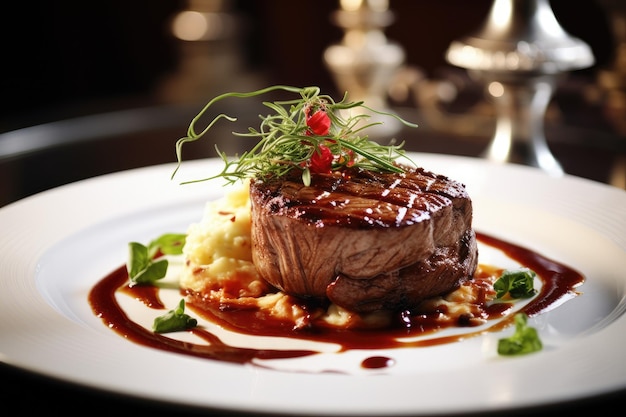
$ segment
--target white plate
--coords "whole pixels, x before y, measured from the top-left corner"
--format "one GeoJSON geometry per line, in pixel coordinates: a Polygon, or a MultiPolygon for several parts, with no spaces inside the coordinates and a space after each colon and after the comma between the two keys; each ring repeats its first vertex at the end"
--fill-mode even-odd
{"type": "Polygon", "coordinates": [[[185,162],[176,180],[169,179],[175,165],[148,167],[86,180],[35,195],[0,209],[0,360],[23,369],[105,391],[179,404],[246,412],[329,415],[426,414],[472,413],[544,405],[626,389],[626,316],[626,191],[575,177],[554,178],[529,167],[491,164],[479,159],[411,153],[412,160],[435,172],[445,174],[466,184],[474,202],[475,229],[530,248],[579,270],[587,277],[581,295],[530,321],[538,330],[546,348],[538,353],[516,358],[500,358],[494,353],[496,339],[503,334],[487,335],[452,344],[387,352],[357,351],[299,359],[297,365],[313,372],[291,372],[198,359],[134,344],[107,328],[91,311],[86,296],[96,282],[126,261],[128,241],[146,242],[165,232],[185,232],[188,224],[200,220],[205,201],[221,196],[224,190],[219,184],[208,182],[180,186],[178,181],[201,178],[222,168],[218,159],[185,162]],[[353,365],[376,353],[395,357],[397,365],[383,370],[365,370],[353,365]],[[344,369],[344,373],[321,372],[332,367],[344,369]]]}

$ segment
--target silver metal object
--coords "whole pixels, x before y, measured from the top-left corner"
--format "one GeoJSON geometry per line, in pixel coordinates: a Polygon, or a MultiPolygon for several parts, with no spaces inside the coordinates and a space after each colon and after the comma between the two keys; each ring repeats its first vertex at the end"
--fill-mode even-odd
{"type": "Polygon", "coordinates": [[[451,43],[446,53],[446,58],[449,63],[466,69],[471,76],[485,85],[488,95],[495,105],[497,116],[495,131],[490,144],[484,155],[488,159],[501,162],[516,162],[538,167],[554,175],[563,174],[562,167],[552,154],[545,139],[543,123],[546,110],[560,76],[566,72],[591,66],[594,62],[592,51],[585,42],[568,34],[558,22],[547,0],[494,0],[485,23],[476,33],[451,43]]]}
{"type": "MultiPolygon", "coordinates": [[[[330,71],[339,90],[348,92],[350,101],[362,101],[375,110],[388,112],[387,93],[390,83],[396,72],[405,60],[405,52],[401,46],[388,40],[383,31],[395,20],[393,14],[389,9],[388,0],[340,0],[340,8],[332,16],[335,24],[345,30],[341,42],[329,46],[324,53],[324,62],[330,71]]],[[[385,117],[385,123],[375,126],[372,130],[377,135],[387,135],[396,132],[402,126],[393,119],[385,117]]],[[[379,116],[368,112],[369,122],[376,122],[379,116]]]]}

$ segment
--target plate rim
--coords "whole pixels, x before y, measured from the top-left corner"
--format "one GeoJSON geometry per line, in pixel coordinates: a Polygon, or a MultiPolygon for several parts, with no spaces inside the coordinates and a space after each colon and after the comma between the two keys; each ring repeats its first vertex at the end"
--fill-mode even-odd
{"type": "MultiPolygon", "coordinates": [[[[154,181],[155,174],[171,173],[175,164],[165,164],[122,171],[80,181],[30,196],[0,208],[0,223],[19,220],[19,214],[27,210],[28,214],[40,213],[42,204],[53,210],[62,209],[66,203],[63,199],[68,196],[74,196],[89,192],[91,187],[100,187],[105,192],[114,192],[118,183],[132,177],[133,182],[154,181]]],[[[480,166],[485,170],[489,167],[515,171],[527,176],[538,176],[545,181],[568,181],[587,189],[609,194],[615,193],[626,201],[626,192],[609,185],[577,177],[567,176],[560,180],[554,179],[535,169],[523,166],[494,164],[476,158],[411,152],[410,156],[418,161],[423,158],[434,165],[444,163],[480,166]]],[[[156,202],[162,193],[177,187],[176,195],[184,199],[197,199],[197,194],[206,187],[206,182],[180,188],[178,182],[171,182],[166,186],[152,184],[140,193],[128,196],[126,207],[101,201],[92,204],[104,204],[99,209],[100,220],[126,214],[129,207],[136,211],[144,210],[156,202]]],[[[25,260],[24,271],[34,273],[39,266],[37,261],[49,248],[62,239],[71,236],[93,222],[93,218],[81,211],[80,206],[71,209],[67,216],[73,218],[70,224],[54,225],[52,233],[59,233],[56,237],[37,243],[32,249],[31,258],[25,260]]],[[[71,374],[59,376],[45,371],[44,364],[9,358],[0,349],[0,360],[5,363],[35,373],[76,383],[71,374]]],[[[560,400],[565,400],[607,393],[613,388],[618,389],[626,388],[626,378],[618,378],[593,392],[570,394],[561,394],[560,400]]],[[[216,158],[209,158],[184,163],[181,170],[195,172],[215,164],[216,158]]],[[[226,403],[216,405],[220,408],[236,411],[260,411],[256,405],[246,410],[243,404],[234,405],[226,403]]],[[[502,410],[498,404],[487,405],[475,404],[468,410],[474,412],[502,410]]],[[[49,226],[50,219],[33,219],[32,229],[49,226]]],[[[119,393],[114,387],[99,386],[97,382],[92,381],[92,388],[119,393]]],[[[500,405],[517,407],[538,405],[525,402],[508,402],[500,405]]],[[[28,281],[22,284],[21,290],[37,292],[33,282],[28,281]]],[[[208,405],[188,397],[183,403],[201,407],[208,405]]],[[[310,412],[351,413],[355,410],[314,410],[310,412]]],[[[130,396],[150,400],[146,393],[136,392],[130,396]]],[[[7,249],[8,243],[0,237],[0,253],[7,249]]],[[[536,357],[526,358],[526,363],[544,362],[536,357]]],[[[401,413],[414,413],[421,410],[398,410],[401,413]]],[[[626,246],[619,240],[614,243],[624,250],[626,246]]],[[[0,319],[0,329],[7,329],[7,324],[0,319]]],[[[38,312],[42,314],[49,313],[51,308],[47,307],[38,312]]],[[[365,413],[382,411],[381,410],[359,410],[365,413]]],[[[88,386],[88,381],[82,380],[77,384],[88,386]]],[[[257,374],[257,370],[251,371],[246,368],[245,373],[257,374]]],[[[624,320],[619,320],[620,326],[626,329],[624,320]]],[[[177,398],[169,398],[166,402],[177,402],[177,398]]],[[[22,239],[33,239],[33,235],[29,234],[22,239]]],[[[615,354],[615,349],[610,349],[606,354],[615,354]]],[[[601,329],[599,333],[606,333],[608,329],[601,329]]],[[[275,375],[271,375],[267,380],[274,380],[275,375]]],[[[427,410],[430,415],[438,410],[427,410]]],[[[0,311],[6,308],[0,302],[0,311]]],[[[186,362],[182,357],[175,360],[186,362]]],[[[448,409],[441,412],[459,411],[448,409]]],[[[0,300],[7,299],[0,294],[0,300]]]]}

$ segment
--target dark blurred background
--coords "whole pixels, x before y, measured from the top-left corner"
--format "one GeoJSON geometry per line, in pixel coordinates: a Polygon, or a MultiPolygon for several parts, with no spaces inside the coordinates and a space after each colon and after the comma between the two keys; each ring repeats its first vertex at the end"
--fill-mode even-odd
{"type": "MultiPolygon", "coordinates": [[[[62,118],[94,112],[164,102],[166,97],[158,96],[163,83],[180,69],[181,47],[170,28],[173,17],[192,3],[184,0],[110,0],[100,2],[77,0],[11,1],[3,3],[1,37],[2,65],[0,115],[0,132],[62,118]]],[[[240,70],[261,74],[267,84],[318,85],[327,91],[336,88],[320,60],[326,47],[341,40],[342,30],[330,22],[330,14],[338,8],[338,1],[239,0],[224,2],[240,20],[241,32],[232,48],[238,48],[242,60],[240,70]]],[[[450,42],[477,28],[485,18],[492,0],[391,0],[390,5],[397,19],[386,31],[388,38],[398,42],[405,48],[408,63],[419,66],[431,75],[446,65],[444,54],[450,42]]],[[[607,64],[612,51],[612,38],[606,15],[599,2],[592,0],[553,0],[551,4],[563,27],[573,35],[585,40],[593,49],[596,59],[595,67],[582,71],[592,77],[596,69],[607,64]]]]}
{"type": "MultiPolygon", "coordinates": [[[[0,204],[77,179],[138,166],[174,161],[173,144],[184,133],[188,122],[202,104],[217,94],[227,91],[245,91],[275,84],[318,85],[326,92],[337,95],[337,87],[322,60],[324,49],[342,39],[343,31],[331,21],[331,14],[339,8],[339,1],[245,0],[110,0],[103,2],[75,0],[3,2],[0,36],[2,59],[0,114],[0,134],[36,125],[131,109],[162,108],[161,112],[136,114],[134,119],[143,125],[123,132],[105,133],[120,121],[114,118],[74,127],[69,133],[38,139],[39,131],[29,130],[30,142],[41,142],[46,152],[21,151],[0,161],[0,204]],[[181,12],[189,8],[218,10],[227,14],[233,24],[219,39],[203,43],[184,41],[173,35],[173,21],[181,12]],[[56,150],[53,141],[64,142],[56,150]]],[[[438,78],[453,70],[443,57],[450,43],[478,28],[487,16],[492,0],[390,0],[389,5],[396,19],[385,31],[388,39],[401,45],[406,53],[406,65],[419,68],[426,78],[438,78]]],[[[596,58],[595,64],[572,75],[570,83],[559,91],[562,106],[577,106],[568,123],[610,135],[618,135],[606,118],[596,85],[598,71],[610,65],[615,54],[615,41],[606,4],[616,2],[611,0],[552,0],[551,5],[562,26],[572,35],[588,43],[596,58]]],[[[483,137],[457,146],[443,140],[412,150],[474,155],[486,144],[483,137]]],[[[574,173],[605,181],[607,172],[594,174],[575,171],[584,159],[574,159],[570,164],[574,173]]],[[[597,151],[598,147],[581,151],[584,156],[597,151]]],[[[396,104],[410,107],[416,104],[409,100],[396,104]]],[[[212,146],[209,151],[191,155],[195,157],[208,156],[212,146]]]]}

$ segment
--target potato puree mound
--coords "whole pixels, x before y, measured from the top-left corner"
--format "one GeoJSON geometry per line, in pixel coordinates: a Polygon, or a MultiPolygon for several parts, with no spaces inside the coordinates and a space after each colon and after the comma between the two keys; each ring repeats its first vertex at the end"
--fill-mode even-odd
{"type": "MultiPolygon", "coordinates": [[[[201,295],[203,300],[214,305],[235,305],[256,306],[266,314],[293,322],[295,328],[302,328],[314,321],[331,326],[344,328],[363,327],[381,327],[388,324],[390,317],[386,312],[359,315],[332,304],[326,311],[305,311],[293,297],[278,291],[259,276],[252,261],[251,244],[251,218],[249,192],[249,182],[245,182],[241,185],[232,187],[222,198],[207,203],[201,221],[190,225],[187,232],[186,244],[183,249],[185,260],[181,273],[179,284],[181,288],[201,295]]],[[[480,311],[475,303],[481,290],[480,280],[473,280],[445,297],[437,297],[423,303],[424,312],[439,311],[443,305],[450,316],[469,316],[480,320],[480,311]]],[[[441,314],[442,320],[451,319],[444,314],[441,314]]]]}
{"type": "Polygon", "coordinates": [[[251,228],[249,190],[249,182],[245,181],[242,185],[232,187],[222,198],[207,203],[200,223],[191,224],[187,231],[186,243],[183,249],[185,260],[179,281],[180,288],[201,294],[204,300],[210,303],[226,304],[255,305],[272,315],[293,321],[296,327],[303,326],[308,314],[288,295],[278,292],[259,276],[252,261],[250,232],[251,228]]]}
{"type": "Polygon", "coordinates": [[[228,296],[236,298],[241,297],[257,297],[263,295],[268,289],[266,284],[257,274],[252,259],[251,253],[249,188],[247,182],[242,186],[233,188],[223,198],[207,203],[200,223],[191,224],[188,229],[186,243],[182,251],[187,261],[180,280],[180,287],[198,292],[226,290],[228,296]]]}

